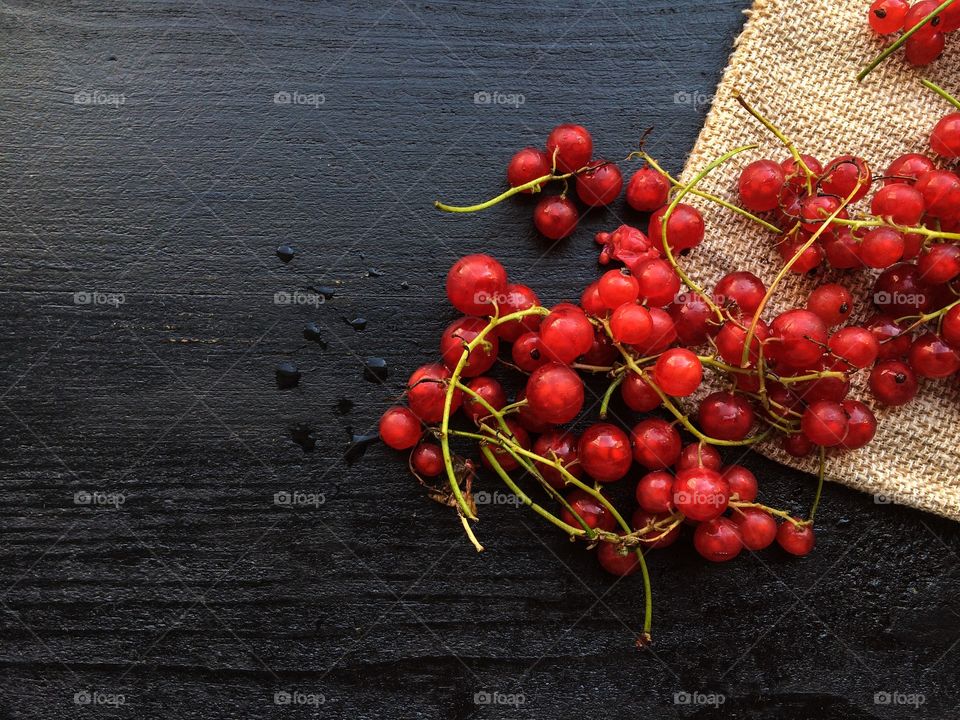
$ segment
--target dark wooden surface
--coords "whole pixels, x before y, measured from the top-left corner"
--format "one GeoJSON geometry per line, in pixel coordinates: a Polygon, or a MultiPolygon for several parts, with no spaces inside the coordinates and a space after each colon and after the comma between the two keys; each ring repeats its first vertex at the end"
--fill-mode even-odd
{"type": "MultiPolygon", "coordinates": [[[[745,0],[549,2],[398,2],[305,4],[264,0],[118,3],[8,0],[0,8],[3,83],[0,89],[0,298],[0,479],[0,717],[266,718],[295,717],[707,717],[712,708],[676,703],[676,692],[724,693],[729,718],[952,718],[959,700],[957,525],[832,486],[826,490],[817,553],[799,562],[772,551],[721,567],[702,564],[686,541],[652,560],[656,645],[644,655],[632,649],[643,597],[638,578],[614,583],[581,548],[571,546],[525,511],[489,506],[477,528],[489,552],[474,554],[452,513],[426,500],[397,457],[376,446],[352,467],[343,460],[347,429],[369,431],[410,370],[435,353],[437,337],[454,313],[443,303],[442,277],[456,255],[488,249],[549,302],[575,297],[595,272],[592,232],[615,225],[623,211],[592,213],[572,240],[550,249],[530,230],[529,204],[517,203],[474,217],[440,217],[429,204],[438,195],[456,201],[479,199],[501,188],[503,167],[513,147],[540,143],[552,124],[569,119],[590,125],[600,153],[619,158],[649,125],[657,128],[647,148],[678,170],[707,109],[674,96],[710,94],[741,23],[745,0]],[[336,284],[336,297],[320,307],[275,304],[275,293],[336,284]],[[325,495],[319,508],[277,508],[274,493],[295,490],[325,495]],[[386,388],[362,380],[362,357],[386,357],[392,373],[386,388]],[[298,389],[278,391],[272,368],[288,358],[305,373],[298,389]],[[920,709],[875,704],[877,692],[924,695],[920,709]],[[523,94],[521,107],[474,104],[478,91],[523,94]],[[520,709],[474,702],[483,691],[523,695],[520,709]],[[291,441],[290,427],[307,422],[318,444],[310,454],[291,441]],[[328,347],[303,343],[300,330],[308,319],[322,323],[328,347]],[[316,106],[273,103],[281,91],[324,95],[316,106]],[[77,504],[77,492],[113,493],[123,505],[77,504]],[[123,293],[120,306],[84,302],[75,293],[123,293]],[[274,692],[286,690],[324,704],[276,705],[274,692]],[[289,266],[273,256],[282,241],[298,249],[289,266]],[[359,315],[369,320],[363,333],[343,323],[359,315]]],[[[814,490],[809,477],[749,456],[770,501],[802,508],[814,490]]]]}

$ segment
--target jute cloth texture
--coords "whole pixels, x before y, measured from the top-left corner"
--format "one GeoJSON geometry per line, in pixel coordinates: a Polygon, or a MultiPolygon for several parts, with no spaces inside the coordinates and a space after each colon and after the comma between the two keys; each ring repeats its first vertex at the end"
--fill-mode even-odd
{"type": "MultiPolygon", "coordinates": [[[[946,54],[929,68],[912,68],[899,50],[861,83],[856,82],[857,72],[889,42],[874,35],[867,26],[868,0],[758,0],[747,13],[748,21],[734,48],[705,124],[683,173],[687,180],[719,156],[736,147],[757,142],[759,150],[746,152],[710,174],[699,187],[736,202],[736,183],[741,168],[757,158],[786,158],[787,150],[734,100],[733,92],[739,92],[795,141],[801,152],[814,155],[824,163],[846,152],[864,157],[877,175],[883,173],[892,159],[906,152],[930,153],[929,134],[936,122],[953,108],[918,82],[925,76],[956,96],[960,90],[960,36],[949,37],[946,54]]],[[[870,405],[878,416],[879,432],[867,448],[828,457],[827,478],[874,495],[875,502],[895,502],[960,520],[960,392],[957,378],[922,381],[918,399],[903,408],[884,408],[871,399],[863,372],[850,393],[870,405]]],[[[694,198],[691,202],[705,214],[706,241],[682,262],[692,277],[709,289],[725,272],[748,269],[769,284],[784,263],[776,252],[775,234],[719,206],[694,198]]],[[[802,307],[809,292],[819,284],[838,281],[850,288],[857,300],[854,320],[871,315],[870,296],[876,270],[840,271],[821,269],[811,276],[790,275],[781,285],[765,316],[767,320],[789,307],[802,307]]],[[[796,461],[781,450],[779,440],[758,446],[758,451],[785,464],[815,472],[818,464],[815,458],[796,461]]]]}

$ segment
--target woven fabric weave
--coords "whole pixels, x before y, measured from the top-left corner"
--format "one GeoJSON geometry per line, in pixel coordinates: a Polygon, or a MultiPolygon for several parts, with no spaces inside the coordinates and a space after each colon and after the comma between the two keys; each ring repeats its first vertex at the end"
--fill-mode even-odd
{"type": "MultiPolygon", "coordinates": [[[[784,148],[732,98],[738,91],[795,141],[800,150],[826,162],[840,154],[851,153],[866,158],[877,175],[883,172],[891,160],[907,151],[929,153],[929,134],[938,119],[952,110],[948,104],[918,83],[925,76],[956,95],[960,88],[960,37],[950,37],[946,54],[929,68],[914,68],[906,63],[901,49],[859,84],[855,75],[885,44],[867,28],[868,0],[757,0],[748,13],[748,23],[737,41],[703,129],[683,173],[686,180],[729,149],[756,142],[760,150],[746,152],[712,173],[700,187],[735,202],[738,171],[748,162],[763,157],[782,159],[787,154],[784,148]]],[[[896,502],[960,520],[960,391],[956,377],[943,381],[924,381],[918,399],[903,408],[882,408],[874,402],[861,377],[851,393],[873,407],[880,425],[875,441],[862,450],[829,457],[827,478],[874,495],[877,502],[896,502]]],[[[771,232],[718,206],[695,199],[707,222],[707,240],[683,262],[697,280],[710,288],[726,271],[750,270],[769,283],[782,266],[771,232]]],[[[870,294],[876,272],[821,270],[811,277],[789,274],[770,306],[769,316],[793,306],[802,307],[807,293],[819,283],[838,281],[849,287],[859,301],[854,320],[871,315],[870,294]]],[[[777,442],[760,445],[758,451],[788,465],[816,472],[816,460],[797,461],[784,453],[777,442]]]]}

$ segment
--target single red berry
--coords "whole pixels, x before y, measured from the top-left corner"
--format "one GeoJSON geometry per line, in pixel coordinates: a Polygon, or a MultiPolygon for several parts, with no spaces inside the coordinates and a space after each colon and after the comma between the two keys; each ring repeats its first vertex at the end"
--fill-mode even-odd
{"type": "Polygon", "coordinates": [[[411,448],[417,444],[420,438],[422,430],[420,421],[408,407],[394,406],[385,411],[381,418],[379,425],[379,434],[384,443],[395,450],[403,450],[411,448]]]}
{"type": "Polygon", "coordinates": [[[732,393],[719,391],[707,396],[701,404],[698,416],[699,422],[704,433],[713,439],[736,441],[745,439],[754,421],[754,413],[747,399],[732,393]]]}
{"type": "Polygon", "coordinates": [[[759,508],[748,507],[739,509],[733,513],[731,519],[736,525],[739,531],[743,546],[755,552],[769,547],[775,541],[778,531],[778,527],[774,518],[767,512],[759,508]]]}
{"type": "Polygon", "coordinates": [[[786,179],[784,171],[780,164],[766,159],[753,162],[746,166],[741,173],[738,186],[742,205],[747,209],[753,212],[765,212],[779,207],[780,193],[786,179]]]}
{"type": "MultiPolygon", "coordinates": [[[[436,423],[442,419],[448,380],[451,376],[450,370],[442,364],[434,363],[422,366],[412,373],[408,381],[407,401],[412,412],[425,423],[436,423]]],[[[455,412],[461,405],[463,398],[463,392],[457,389],[453,394],[451,406],[451,414],[455,412]]]]}
{"type": "Polygon", "coordinates": [[[514,364],[525,372],[530,373],[550,361],[544,348],[539,334],[534,332],[529,332],[520,336],[513,344],[511,350],[511,357],[514,364]]]}
{"type": "Polygon", "coordinates": [[[622,547],[610,542],[601,542],[597,549],[597,559],[603,569],[613,575],[620,577],[628,576],[636,572],[640,567],[640,562],[636,555],[636,550],[628,547],[622,547]]]}
{"type": "MultiPolygon", "coordinates": [[[[566,471],[576,478],[582,477],[582,468],[578,460],[578,449],[579,439],[574,434],[558,430],[550,430],[540,435],[536,440],[533,447],[534,452],[538,455],[551,460],[555,459],[561,463],[566,471]]],[[[562,489],[566,484],[565,477],[554,465],[535,460],[536,466],[545,480],[555,489],[562,489]]]]}
{"type": "MultiPolygon", "coordinates": [[[[850,380],[845,374],[843,378],[829,377],[824,377],[794,384],[793,389],[797,396],[806,402],[811,403],[821,400],[830,400],[838,403],[847,396],[850,390],[850,380]]],[[[830,357],[826,357],[808,370],[815,371],[828,371],[845,372],[849,370],[844,362],[830,357]]]]}
{"type": "Polygon", "coordinates": [[[904,332],[906,325],[898,324],[893,318],[879,315],[871,319],[865,326],[875,337],[878,341],[879,351],[877,356],[878,360],[896,359],[905,357],[911,345],[911,339],[909,334],[904,332]]]}
{"type": "Polygon", "coordinates": [[[698,525],[694,533],[694,546],[698,553],[706,559],[715,562],[725,562],[733,559],[739,554],[743,547],[740,531],[737,525],[727,518],[716,518],[698,525]]]}
{"type": "Polygon", "coordinates": [[[737,271],[726,274],[717,284],[714,291],[714,301],[725,307],[736,307],[743,315],[752,316],[761,304],[766,293],[766,288],[762,280],[752,273],[747,271],[737,271]]]}
{"type": "Polygon", "coordinates": [[[960,179],[955,173],[944,170],[932,170],[918,177],[915,187],[923,195],[928,215],[936,219],[953,217],[960,206],[960,179]]]}
{"type": "Polygon", "coordinates": [[[440,446],[434,443],[422,442],[415,447],[410,456],[410,464],[413,470],[419,475],[426,478],[431,478],[440,475],[444,468],[442,453],[440,446]]]}
{"type": "Polygon", "coordinates": [[[680,535],[680,526],[676,525],[666,533],[663,523],[671,516],[667,513],[651,513],[639,508],[632,514],[631,525],[637,531],[647,528],[647,532],[639,538],[641,543],[653,549],[663,549],[673,544],[680,535]],[[654,526],[658,523],[662,523],[659,528],[654,526]]]}
{"type": "MultiPolygon", "coordinates": [[[[522,284],[508,284],[502,297],[496,299],[502,317],[538,306],[539,300],[535,292],[527,286],[522,284]]],[[[495,331],[500,338],[508,342],[513,342],[526,332],[536,332],[539,328],[543,316],[536,314],[498,325],[495,331]]]]}
{"type": "Polygon", "coordinates": [[[607,271],[598,282],[598,290],[601,300],[606,308],[612,310],[626,303],[633,303],[639,298],[640,286],[638,280],[625,269],[607,271]]]}
{"type": "Polygon", "coordinates": [[[758,494],[758,482],[756,476],[748,469],[740,465],[735,464],[726,467],[722,469],[721,474],[724,480],[726,480],[729,486],[731,496],[736,495],[739,502],[754,502],[758,494]]]}
{"type": "Polygon", "coordinates": [[[847,288],[835,283],[829,283],[819,286],[812,291],[806,303],[806,308],[818,316],[828,328],[846,322],[853,310],[853,296],[847,288]]]}
{"type": "Polygon", "coordinates": [[[646,340],[642,343],[630,345],[634,350],[645,356],[656,355],[664,351],[677,340],[677,334],[675,324],[671,316],[661,308],[652,307],[648,309],[651,321],[651,331],[646,340]]]}
{"type": "MultiPolygon", "coordinates": [[[[784,172],[786,181],[786,187],[796,191],[805,191],[807,186],[807,174],[792,155],[781,161],[780,165],[784,172]]],[[[816,184],[823,172],[823,165],[814,157],[809,155],[801,154],[801,158],[806,167],[812,174],[812,183],[816,184]]]]}
{"type": "Polygon", "coordinates": [[[616,164],[602,160],[598,160],[589,164],[589,170],[577,175],[575,188],[577,195],[583,203],[591,207],[600,207],[608,205],[618,198],[623,186],[623,180],[621,172],[616,164]]]}
{"type": "Polygon", "coordinates": [[[884,185],[901,184],[914,184],[921,175],[936,169],[933,161],[926,156],[918,153],[908,153],[896,158],[887,169],[884,180],[884,185]]]}
{"type": "Polygon", "coordinates": [[[960,355],[939,336],[934,333],[927,333],[914,340],[909,352],[909,363],[918,376],[930,378],[943,378],[955,374],[960,368],[960,355]]]}
{"type": "MultiPolygon", "coordinates": [[[[888,268],[902,259],[904,252],[904,237],[900,232],[886,227],[879,227],[868,231],[861,241],[859,257],[866,266],[878,269],[888,268]]],[[[895,188],[899,186],[889,186],[895,188]]]]}
{"type": "Polygon", "coordinates": [[[953,307],[943,316],[941,326],[941,334],[943,338],[948,344],[956,349],[960,348],[960,305],[953,307]]]}
{"type": "Polygon", "coordinates": [[[905,57],[910,64],[920,67],[926,66],[932,63],[940,57],[945,49],[946,39],[944,33],[936,33],[929,37],[914,36],[909,38],[905,45],[905,57]]]}
{"type": "Polygon", "coordinates": [[[566,507],[562,508],[560,515],[561,520],[571,526],[578,529],[583,528],[577,517],[581,519],[592,529],[610,532],[615,528],[616,520],[604,504],[588,493],[580,489],[571,491],[565,498],[568,504],[576,514],[571,513],[566,507]]]}
{"type": "Polygon", "coordinates": [[[793,234],[784,237],[777,243],[777,249],[785,263],[790,262],[790,271],[799,274],[810,273],[821,265],[824,259],[824,251],[819,243],[807,245],[809,239],[801,234],[793,234]]]}
{"type": "MultiPolygon", "coordinates": [[[[816,232],[825,221],[841,207],[841,200],[831,196],[808,196],[801,201],[800,214],[803,229],[810,233],[816,232]]],[[[844,207],[836,216],[840,219],[848,219],[849,215],[844,207]]],[[[821,237],[827,234],[831,230],[826,230],[821,237]]]]}
{"type": "Polygon", "coordinates": [[[812,551],[815,545],[815,534],[811,525],[804,523],[797,525],[789,521],[781,524],[778,530],[776,538],[779,545],[789,554],[800,557],[807,555],[812,551]]]}
{"type": "Polygon", "coordinates": [[[666,204],[671,186],[666,177],[659,172],[649,167],[644,167],[637,171],[629,180],[626,190],[626,200],[629,206],[639,212],[652,212],[666,204]]]}
{"type": "Polygon", "coordinates": [[[533,212],[534,225],[543,236],[551,240],[559,240],[567,237],[572,234],[576,227],[579,219],[578,212],[572,201],[562,196],[545,196],[536,205],[533,212]]]}
{"type": "Polygon", "coordinates": [[[645,474],[639,481],[636,488],[636,499],[641,509],[651,513],[668,513],[673,511],[672,499],[674,476],[667,471],[659,470],[645,474]]]}
{"type": "Polygon", "coordinates": [[[639,344],[645,342],[649,337],[652,330],[652,321],[648,309],[634,303],[626,303],[615,309],[610,320],[610,331],[615,341],[627,344],[639,344]]]}
{"type": "Polygon", "coordinates": [[[941,23],[940,30],[945,33],[950,33],[960,29],[960,3],[955,2],[940,13],[940,17],[941,23]]]}
{"type": "Polygon", "coordinates": [[[585,127],[574,124],[562,124],[555,127],[548,136],[546,143],[547,156],[551,159],[556,157],[556,166],[559,171],[566,173],[573,172],[586,166],[592,156],[593,146],[592,137],[585,127]]]}
{"type": "Polygon", "coordinates": [[[713,330],[713,313],[704,300],[694,293],[684,293],[667,309],[674,323],[675,332],[680,343],[687,346],[694,346],[702,344],[713,330]]]}
{"type": "Polygon", "coordinates": [[[662,307],[674,301],[680,289],[681,282],[676,273],[667,261],[659,258],[649,260],[641,264],[636,270],[636,276],[639,286],[639,295],[645,299],[649,307],[662,307]]]}
{"type": "MultiPolygon", "coordinates": [[[[696,209],[689,205],[679,203],[674,209],[667,224],[667,242],[673,253],[678,253],[683,250],[695,247],[700,244],[703,239],[705,231],[705,224],[702,216],[696,209]]],[[[669,206],[664,206],[652,214],[649,222],[648,235],[657,247],[662,247],[663,237],[663,219],[669,206]]]]}
{"type": "Polygon", "coordinates": [[[800,458],[808,456],[813,451],[813,443],[802,433],[795,433],[784,437],[782,445],[785,452],[793,457],[800,458]]]}
{"type": "Polygon", "coordinates": [[[545,433],[553,430],[555,424],[539,416],[531,406],[525,403],[526,397],[526,389],[522,389],[516,393],[515,401],[520,404],[517,413],[517,418],[521,426],[530,433],[539,434],[545,433]]]}
{"type": "Polygon", "coordinates": [[[658,407],[662,401],[656,392],[641,376],[633,372],[629,372],[621,385],[621,395],[626,405],[632,410],[639,412],[648,412],[658,407]]]}
{"type": "Polygon", "coordinates": [[[847,399],[842,402],[843,408],[848,417],[848,429],[843,443],[843,447],[850,450],[858,449],[868,444],[873,438],[877,429],[877,421],[872,411],[863,403],[857,400],[847,399]]]}
{"type": "MultiPolygon", "coordinates": [[[[501,384],[495,379],[485,376],[473,378],[466,386],[482,398],[495,410],[500,411],[507,403],[506,394],[501,384]]],[[[463,404],[465,414],[476,424],[491,414],[489,410],[471,395],[466,393],[463,404]]]]}
{"type": "Polygon", "coordinates": [[[696,354],[684,348],[673,348],[663,353],[656,361],[653,373],[653,379],[665,393],[674,397],[685,397],[694,393],[701,384],[703,371],[701,362],[696,354]]]}
{"type": "Polygon", "coordinates": [[[914,187],[904,183],[888,184],[880,189],[871,200],[871,212],[877,216],[890,219],[893,223],[908,226],[914,226],[918,225],[926,210],[924,196],[914,187]]]}
{"type": "Polygon", "coordinates": [[[592,316],[602,316],[606,314],[607,309],[599,293],[599,281],[595,281],[586,288],[581,296],[580,305],[584,312],[592,316]]]}
{"type": "Polygon", "coordinates": [[[584,388],[582,380],[578,374],[565,365],[551,362],[535,370],[528,379],[525,394],[528,406],[540,418],[546,422],[557,425],[566,423],[574,419],[582,408],[584,399],[584,388]]]}
{"type": "MultiPolygon", "coordinates": [[[[507,178],[509,186],[514,187],[526,184],[551,173],[551,162],[545,152],[538,148],[528,147],[518,151],[511,159],[507,168],[507,178]]],[[[524,193],[531,193],[535,190],[532,188],[520,191],[524,193]]]]}
{"type": "Polygon", "coordinates": [[[679,472],[674,480],[673,491],[673,502],[675,507],[689,519],[700,522],[711,520],[719,516],[726,510],[729,500],[729,486],[718,472],[707,468],[692,468],[679,472]]]}
{"type": "Polygon", "coordinates": [[[900,406],[909,402],[916,396],[918,385],[915,373],[908,364],[895,360],[885,360],[876,364],[870,375],[869,384],[871,391],[880,402],[890,406],[900,406]]]}
{"type": "Polygon", "coordinates": [[[581,466],[588,475],[598,482],[605,483],[615,482],[626,475],[632,462],[630,439],[624,431],[610,423],[597,423],[587,428],[581,436],[578,448],[578,455],[581,466]]]}
{"type": "Polygon", "coordinates": [[[909,263],[900,263],[885,270],[875,281],[872,299],[875,306],[882,312],[901,317],[922,313],[929,308],[932,298],[929,288],[922,279],[918,267],[909,263]]]}
{"type": "MultiPolygon", "coordinates": [[[[529,433],[518,418],[507,418],[505,422],[510,432],[507,432],[500,428],[501,433],[515,444],[526,450],[531,449],[531,441],[529,433]]],[[[519,461],[505,449],[495,444],[488,444],[489,448],[496,460],[503,470],[510,472],[520,467],[519,461]]],[[[481,457],[485,466],[491,466],[485,455],[481,457]]]]}
{"type": "Polygon", "coordinates": [[[922,281],[931,285],[940,285],[950,282],[960,275],[960,247],[954,244],[941,243],[932,245],[927,252],[921,255],[917,263],[922,281]]]}
{"type": "Polygon", "coordinates": [[[853,194],[851,202],[855,202],[863,198],[869,192],[872,181],[872,174],[866,161],[861,158],[850,155],[843,155],[836,158],[826,165],[820,184],[820,189],[825,193],[845,200],[853,194]]]}
{"type": "Polygon", "coordinates": [[[771,335],[764,345],[769,357],[777,360],[793,368],[805,368],[817,362],[823,354],[828,338],[827,329],[822,319],[814,313],[807,310],[793,309],[778,315],[771,324],[771,335]]]}
{"type": "Polygon", "coordinates": [[[876,336],[868,329],[855,326],[849,326],[839,330],[831,336],[828,342],[828,346],[832,354],[854,368],[863,369],[872,365],[878,357],[880,352],[880,344],[876,336]]]}
{"type": "Polygon", "coordinates": [[[870,9],[869,16],[869,23],[874,32],[883,35],[892,34],[900,31],[903,27],[906,16],[910,8],[909,2],[905,0],[875,0],[870,9]]]}
{"type": "Polygon", "coordinates": [[[715,470],[720,470],[722,464],[722,460],[720,454],[713,446],[703,442],[697,442],[688,444],[682,448],[680,455],[674,466],[677,472],[690,468],[701,467],[705,467],[715,470]]]}
{"type": "Polygon", "coordinates": [[[502,265],[487,254],[475,254],[463,257],[454,263],[447,275],[446,286],[447,295],[454,308],[467,315],[493,315],[493,302],[503,295],[507,286],[507,274],[502,265]]]}
{"type": "Polygon", "coordinates": [[[612,341],[602,329],[597,329],[594,334],[594,341],[590,349],[581,356],[581,360],[584,364],[604,367],[611,366],[616,359],[620,357],[620,354],[612,342],[612,341]]]}
{"type": "MultiPolygon", "coordinates": [[[[723,360],[738,367],[742,366],[743,351],[746,345],[747,329],[752,321],[747,318],[742,318],[737,321],[726,321],[717,335],[715,340],[718,351],[723,360]]],[[[768,325],[762,320],[758,320],[750,344],[747,366],[754,367],[759,357],[761,344],[769,338],[770,332],[768,325]]]]}
{"type": "Polygon", "coordinates": [[[593,327],[586,315],[578,306],[562,303],[554,307],[541,323],[539,332],[544,350],[550,360],[567,364],[572,363],[576,358],[590,350],[593,344],[594,336],[593,327]]]}
{"type": "MultiPolygon", "coordinates": [[[[458,365],[465,350],[465,346],[473,341],[488,325],[487,321],[474,317],[465,317],[451,323],[441,336],[440,349],[444,365],[452,370],[458,365]]],[[[485,373],[492,367],[496,360],[499,348],[499,342],[495,333],[489,332],[483,340],[470,351],[468,358],[461,370],[461,375],[465,377],[474,377],[485,373]]]]}
{"type": "Polygon", "coordinates": [[[670,423],[658,418],[652,418],[640,422],[632,429],[631,438],[633,446],[633,456],[638,463],[651,470],[663,469],[672,465],[677,461],[681,450],[681,440],[678,432],[670,423]]]}
{"type": "Polygon", "coordinates": [[[831,447],[842,444],[847,433],[848,427],[848,418],[843,408],[839,403],[827,400],[821,400],[811,404],[803,414],[801,421],[801,427],[804,433],[814,444],[826,447],[831,447]]]}
{"type": "Polygon", "coordinates": [[[859,256],[859,239],[850,232],[849,228],[843,228],[835,235],[822,240],[821,244],[825,258],[832,267],[839,269],[846,269],[861,268],[863,264],[859,256]]]}
{"type": "MultiPolygon", "coordinates": [[[[903,26],[904,31],[909,31],[918,25],[928,16],[937,9],[941,3],[934,0],[923,0],[910,7],[905,16],[903,26]]],[[[933,18],[923,27],[911,37],[919,39],[929,39],[938,34],[942,34],[941,19],[939,15],[933,18]]]]}

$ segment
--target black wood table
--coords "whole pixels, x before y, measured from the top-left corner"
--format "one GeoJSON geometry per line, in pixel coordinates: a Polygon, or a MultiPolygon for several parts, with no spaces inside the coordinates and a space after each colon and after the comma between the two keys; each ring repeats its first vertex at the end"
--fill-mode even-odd
{"type": "MultiPolygon", "coordinates": [[[[817,552],[796,562],[773,550],[720,567],[703,563],[686,541],[652,558],[656,642],[648,653],[633,649],[643,602],[639,578],[616,581],[530,513],[503,505],[485,506],[477,531],[489,551],[474,553],[452,511],[428,501],[397,456],[374,444],[357,463],[344,458],[349,432],[368,433],[413,368],[435,355],[440,330],[456,315],[443,299],[443,276],[455,256],[489,250],[546,302],[574,299],[596,272],[593,232],[642,219],[619,210],[589,213],[573,238],[551,248],[532,232],[529,202],[512,203],[473,217],[442,216],[431,200],[472,201],[500,191],[505,163],[514,148],[539,143],[557,121],[587,123],[603,156],[622,157],[653,126],[647,148],[674,171],[682,166],[742,20],[746,0],[546,2],[271,2],[267,0],[120,3],[7,0],[1,6],[0,172],[3,312],[0,321],[0,427],[2,442],[0,717],[262,718],[311,717],[706,717],[716,710],[736,718],[943,718],[955,716],[960,648],[957,525],[831,485],[824,494],[817,552]],[[385,386],[362,379],[365,357],[382,356],[391,371],[385,386]],[[274,368],[282,361],[296,362],[303,377],[294,389],[278,389],[274,368]],[[303,340],[303,325],[318,322],[324,343],[303,340]],[[296,256],[285,265],[274,252],[288,242],[296,256]]],[[[766,497],[799,509],[811,501],[812,478],[749,455],[766,497]]]]}

